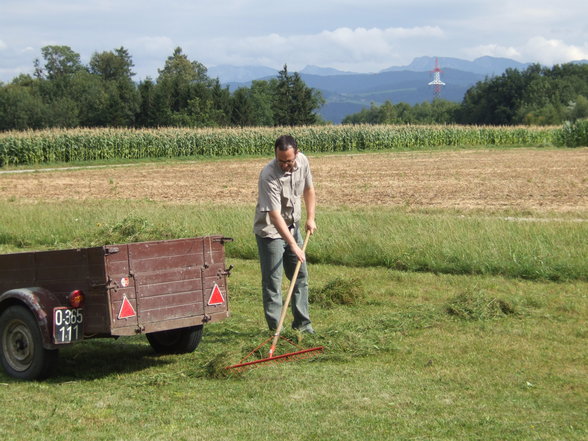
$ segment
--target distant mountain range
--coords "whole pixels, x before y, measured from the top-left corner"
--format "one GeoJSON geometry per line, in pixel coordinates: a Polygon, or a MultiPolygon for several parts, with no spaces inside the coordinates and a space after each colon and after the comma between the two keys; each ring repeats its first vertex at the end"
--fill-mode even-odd
{"type": "MultiPolygon", "coordinates": [[[[448,57],[438,57],[439,64],[442,69],[447,68],[489,76],[501,75],[506,69],[511,68],[522,70],[526,69],[531,63],[521,63],[510,59],[486,56],[470,61],[448,57]]],[[[435,67],[435,57],[422,56],[414,59],[408,66],[398,67],[391,67],[383,70],[386,71],[399,71],[403,70],[414,71],[432,71],[435,67]]]]}
{"type": "MultiPolygon", "coordinates": [[[[435,67],[435,57],[416,57],[408,66],[389,67],[377,73],[361,73],[347,72],[315,66],[307,66],[299,72],[307,86],[320,90],[327,103],[318,111],[324,119],[339,124],[346,115],[356,113],[372,104],[380,105],[388,100],[395,104],[402,102],[412,105],[433,99],[433,88],[427,84],[432,80],[435,67]]],[[[507,68],[525,70],[531,63],[521,63],[510,59],[485,56],[471,61],[447,57],[439,57],[438,61],[441,72],[441,80],[447,84],[442,87],[441,98],[456,102],[461,102],[466,91],[478,82],[488,77],[501,75],[507,68]]],[[[262,66],[234,66],[225,65],[208,68],[209,77],[218,78],[223,85],[229,86],[231,91],[241,87],[249,87],[253,80],[267,80],[277,76],[277,70],[262,66]]],[[[588,63],[587,59],[575,63],[588,63]]]]}

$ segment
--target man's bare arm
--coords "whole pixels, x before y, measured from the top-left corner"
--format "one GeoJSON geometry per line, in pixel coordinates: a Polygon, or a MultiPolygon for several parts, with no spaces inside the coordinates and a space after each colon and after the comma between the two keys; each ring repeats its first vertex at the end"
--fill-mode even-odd
{"type": "Polygon", "coordinates": [[[313,234],[317,228],[315,220],[316,197],[314,187],[305,188],[303,196],[304,196],[305,206],[307,215],[306,226],[306,230],[309,234],[313,234]]]}

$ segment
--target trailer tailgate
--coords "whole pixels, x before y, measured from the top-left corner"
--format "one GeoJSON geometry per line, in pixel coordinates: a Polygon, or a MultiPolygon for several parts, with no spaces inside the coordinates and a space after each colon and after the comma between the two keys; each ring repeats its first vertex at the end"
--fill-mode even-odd
{"type": "Polygon", "coordinates": [[[219,236],[204,237],[113,245],[105,247],[106,265],[109,282],[111,329],[111,335],[129,335],[137,333],[152,332],[197,325],[228,317],[228,303],[224,248],[224,243],[227,239],[219,236]]]}

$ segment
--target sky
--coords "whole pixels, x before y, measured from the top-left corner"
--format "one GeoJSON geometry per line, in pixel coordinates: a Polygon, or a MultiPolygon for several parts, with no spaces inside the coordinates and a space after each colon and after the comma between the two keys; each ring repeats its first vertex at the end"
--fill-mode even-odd
{"type": "Polygon", "coordinates": [[[532,62],[548,66],[588,58],[588,0],[497,0],[489,1],[467,0],[405,0],[396,1],[374,0],[203,0],[45,0],[0,0],[0,81],[7,82],[21,73],[32,74],[34,59],[41,59],[41,48],[48,45],[67,45],[80,55],[82,63],[88,64],[93,54],[125,47],[134,61],[135,79],[155,78],[177,46],[192,60],[210,67],[220,65],[248,66],[261,65],[279,70],[287,63],[290,73],[311,65],[355,72],[377,72],[388,67],[408,65],[414,58],[422,56],[451,57],[472,60],[482,56],[506,57],[523,63],[532,62]]]}

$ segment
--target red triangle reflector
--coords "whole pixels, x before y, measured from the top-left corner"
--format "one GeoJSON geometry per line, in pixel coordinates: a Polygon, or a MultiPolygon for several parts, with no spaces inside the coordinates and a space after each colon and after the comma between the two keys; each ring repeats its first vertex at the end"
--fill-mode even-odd
{"type": "Polygon", "coordinates": [[[225,301],[221,291],[220,290],[219,286],[215,283],[210,296],[208,303],[209,306],[219,305],[224,303],[225,301]]]}
{"type": "Polygon", "coordinates": [[[125,294],[123,297],[123,301],[118,315],[118,319],[123,319],[136,316],[136,313],[132,305],[126,296],[125,294]]]}

